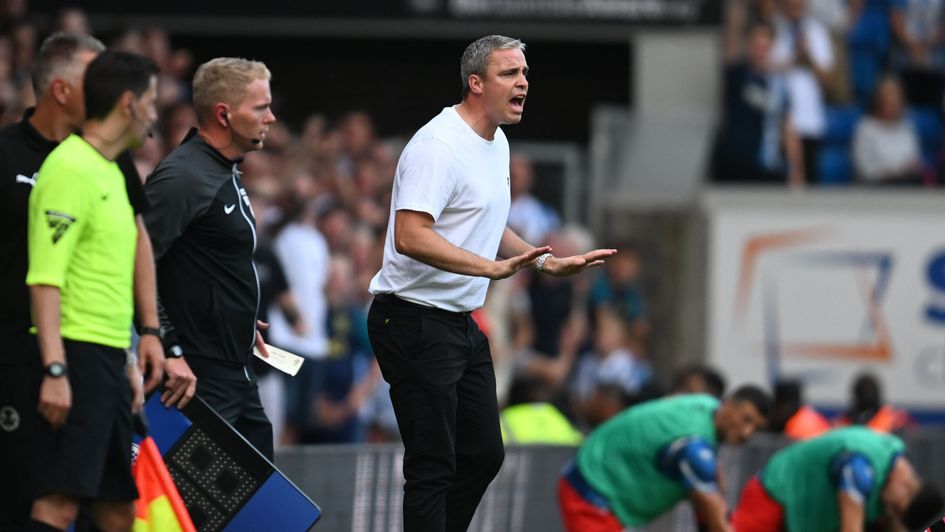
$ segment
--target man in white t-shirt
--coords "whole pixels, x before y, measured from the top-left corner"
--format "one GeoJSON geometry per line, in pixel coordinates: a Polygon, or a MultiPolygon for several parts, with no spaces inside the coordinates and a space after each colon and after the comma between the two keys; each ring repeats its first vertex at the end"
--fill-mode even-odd
{"type": "Polygon", "coordinates": [[[528,89],[524,44],[515,39],[494,35],[481,38],[468,46],[461,60],[462,102],[441,112],[417,132],[402,152],[396,173],[382,268],[371,282],[370,290],[375,296],[368,318],[369,337],[385,379],[392,385],[390,393],[404,445],[404,525],[406,531],[465,531],[487,486],[499,470],[504,456],[496,402],[495,379],[488,342],[469,314],[483,304],[489,280],[506,278],[525,266],[553,275],[569,275],[600,264],[617,250],[605,249],[565,258],[552,257],[550,247],[532,247],[506,226],[510,206],[508,141],[499,126],[520,122],[528,89]]]}
{"type": "Polygon", "coordinates": [[[784,16],[777,18],[775,39],[770,58],[774,70],[784,72],[790,104],[790,121],[793,129],[801,140],[804,170],[804,175],[808,183],[819,183],[819,155],[822,137],[826,129],[826,108],[824,87],[829,83],[834,66],[834,59],[828,30],[821,22],[807,15],[806,0],[784,0],[784,16]]]}

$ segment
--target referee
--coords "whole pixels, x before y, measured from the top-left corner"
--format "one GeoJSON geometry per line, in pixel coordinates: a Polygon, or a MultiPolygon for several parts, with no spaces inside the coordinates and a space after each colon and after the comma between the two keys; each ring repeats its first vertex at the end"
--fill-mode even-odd
{"type": "Polygon", "coordinates": [[[36,494],[26,531],[65,530],[76,517],[79,501],[90,501],[93,521],[102,530],[129,530],[134,520],[134,501],[138,496],[131,473],[132,391],[125,369],[133,311],[134,266],[137,235],[134,212],[129,202],[121,170],[114,161],[122,151],[139,147],[156,119],[157,65],[146,57],[120,52],[103,52],[89,64],[83,84],[87,118],[82,135],[71,135],[53,150],[42,165],[29,204],[28,246],[30,262],[27,276],[44,373],[40,388],[39,415],[34,442],[35,458],[32,479],[36,494]]]}
{"type": "MultiPolygon", "coordinates": [[[[36,107],[27,111],[22,121],[0,129],[0,223],[5,229],[0,239],[0,332],[5,340],[0,349],[0,470],[4,473],[0,482],[0,531],[21,530],[29,516],[31,500],[28,490],[23,489],[21,480],[28,477],[31,452],[31,435],[37,415],[36,409],[42,372],[35,336],[30,333],[30,301],[25,281],[27,270],[27,213],[29,198],[42,162],[58,144],[81,125],[84,115],[82,77],[88,63],[105,48],[98,40],[85,34],[57,33],[45,39],[32,65],[33,88],[37,99],[36,107]]],[[[138,215],[138,240],[136,250],[136,300],[141,323],[154,327],[158,325],[155,301],[153,257],[148,236],[138,215]]],[[[118,161],[124,175],[127,194],[136,214],[147,208],[143,189],[129,153],[125,152],[118,161]]],[[[142,360],[151,364],[151,386],[157,383],[163,368],[161,346],[157,336],[142,336],[138,349],[142,360]]]]}
{"type": "Polygon", "coordinates": [[[237,168],[246,153],[262,149],[268,128],[276,120],[271,110],[270,72],[264,63],[237,58],[216,58],[200,66],[193,79],[193,98],[198,124],[178,147],[159,163],[144,186],[151,207],[144,218],[154,244],[158,275],[162,327],[168,358],[166,364],[167,380],[162,398],[165,404],[183,408],[195,392],[269,460],[273,459],[273,431],[262,405],[252,364],[253,346],[263,349],[261,335],[257,332],[260,292],[259,279],[253,257],[257,242],[255,218],[237,168]]]}

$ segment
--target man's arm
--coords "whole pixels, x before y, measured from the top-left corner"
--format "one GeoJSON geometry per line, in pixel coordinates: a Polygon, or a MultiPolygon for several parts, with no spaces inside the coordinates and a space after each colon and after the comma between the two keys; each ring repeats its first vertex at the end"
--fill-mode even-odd
{"type": "MultiPolygon", "coordinates": [[[[149,237],[142,217],[138,214],[136,221],[138,231],[135,260],[134,283],[134,294],[141,325],[153,329],[160,329],[160,323],[158,318],[156,298],[156,279],[154,257],[149,237]]],[[[138,349],[138,365],[141,375],[147,375],[150,368],[150,374],[145,386],[145,393],[152,392],[160,382],[163,376],[164,360],[164,352],[160,337],[152,334],[144,334],[139,338],[138,349]]]]}
{"type": "Polygon", "coordinates": [[[783,125],[783,138],[788,170],[788,182],[790,186],[797,187],[803,186],[807,180],[804,171],[803,152],[801,140],[794,129],[792,124],[789,118],[785,117],[783,125]]]}
{"type": "Polygon", "coordinates": [[[711,532],[728,532],[732,530],[727,520],[727,505],[719,487],[715,448],[701,436],[690,436],[676,440],[659,453],[658,464],[660,471],[679,482],[688,492],[688,496],[693,503],[698,513],[711,532]]]}
{"type": "MultiPolygon", "coordinates": [[[[604,259],[616,253],[617,249],[597,249],[584,254],[567,257],[558,257],[550,256],[544,263],[542,272],[557,276],[569,276],[580,272],[588,268],[599,266],[604,263],[604,259]]],[[[526,242],[510,228],[506,227],[503,233],[499,248],[499,257],[510,257],[523,254],[532,249],[536,249],[526,242]]],[[[535,259],[525,264],[526,267],[535,268],[535,259]]],[[[547,253],[551,253],[549,247],[547,253]]]]}
{"type": "Polygon", "coordinates": [[[165,344],[169,346],[164,365],[164,371],[166,378],[161,398],[162,403],[167,407],[176,406],[180,409],[184,408],[196,392],[196,377],[184,358],[174,329],[158,296],[157,301],[157,309],[165,344]]]}
{"type": "Polygon", "coordinates": [[[399,210],[395,212],[394,241],[397,252],[439,269],[458,274],[496,279],[502,279],[510,276],[533,261],[541,255],[550,251],[548,246],[529,249],[504,260],[489,260],[454,245],[441,236],[433,229],[434,221],[433,216],[424,212],[408,210],[399,210]]]}
{"type": "Polygon", "coordinates": [[[864,508],[861,501],[855,500],[850,494],[840,491],[837,496],[838,505],[840,512],[840,519],[841,525],[840,532],[859,532],[863,530],[864,526],[864,508]]]}
{"type": "MultiPolygon", "coordinates": [[[[193,219],[206,209],[212,200],[213,195],[204,185],[196,175],[192,175],[193,169],[163,160],[148,179],[144,190],[150,207],[143,216],[152,248],[153,260],[158,261],[170,250],[176,240],[182,235],[193,219]]],[[[196,378],[186,361],[183,359],[175,329],[162,305],[159,292],[156,301],[156,310],[163,336],[166,357],[164,368],[166,378],[161,399],[165,406],[183,408],[195,394],[196,378]]]]}
{"type": "MultiPolygon", "coordinates": [[[[41,285],[30,286],[31,300],[43,366],[46,366],[54,362],[65,363],[65,352],[60,330],[60,290],[57,286],[41,285]]],[[[56,378],[44,376],[40,389],[38,411],[50,424],[55,430],[64,424],[71,408],[71,388],[67,377],[56,378]]]]}
{"type": "Polygon", "coordinates": [[[865,524],[865,502],[874,486],[875,481],[873,469],[866,457],[860,454],[850,453],[842,453],[831,461],[830,470],[831,478],[837,489],[837,498],[840,515],[841,532],[862,531],[865,524]]]}
{"type": "Polygon", "coordinates": [[[727,505],[723,496],[718,492],[705,492],[697,490],[691,490],[689,496],[698,514],[704,521],[710,532],[730,532],[732,529],[727,519],[727,505]]]}

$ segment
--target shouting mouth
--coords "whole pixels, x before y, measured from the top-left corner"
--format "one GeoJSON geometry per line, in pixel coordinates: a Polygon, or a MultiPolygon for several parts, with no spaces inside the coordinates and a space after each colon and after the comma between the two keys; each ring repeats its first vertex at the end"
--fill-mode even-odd
{"type": "Polygon", "coordinates": [[[522,113],[524,109],[524,104],[526,97],[523,93],[523,95],[519,95],[512,98],[509,103],[513,110],[518,113],[522,113]]]}

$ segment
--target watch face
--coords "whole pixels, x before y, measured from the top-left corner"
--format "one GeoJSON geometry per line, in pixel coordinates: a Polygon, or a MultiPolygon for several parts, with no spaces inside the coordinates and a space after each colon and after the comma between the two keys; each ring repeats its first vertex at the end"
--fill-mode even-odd
{"type": "Polygon", "coordinates": [[[61,377],[66,374],[66,367],[64,364],[57,362],[53,362],[46,367],[46,371],[49,376],[54,377],[61,377]]]}

